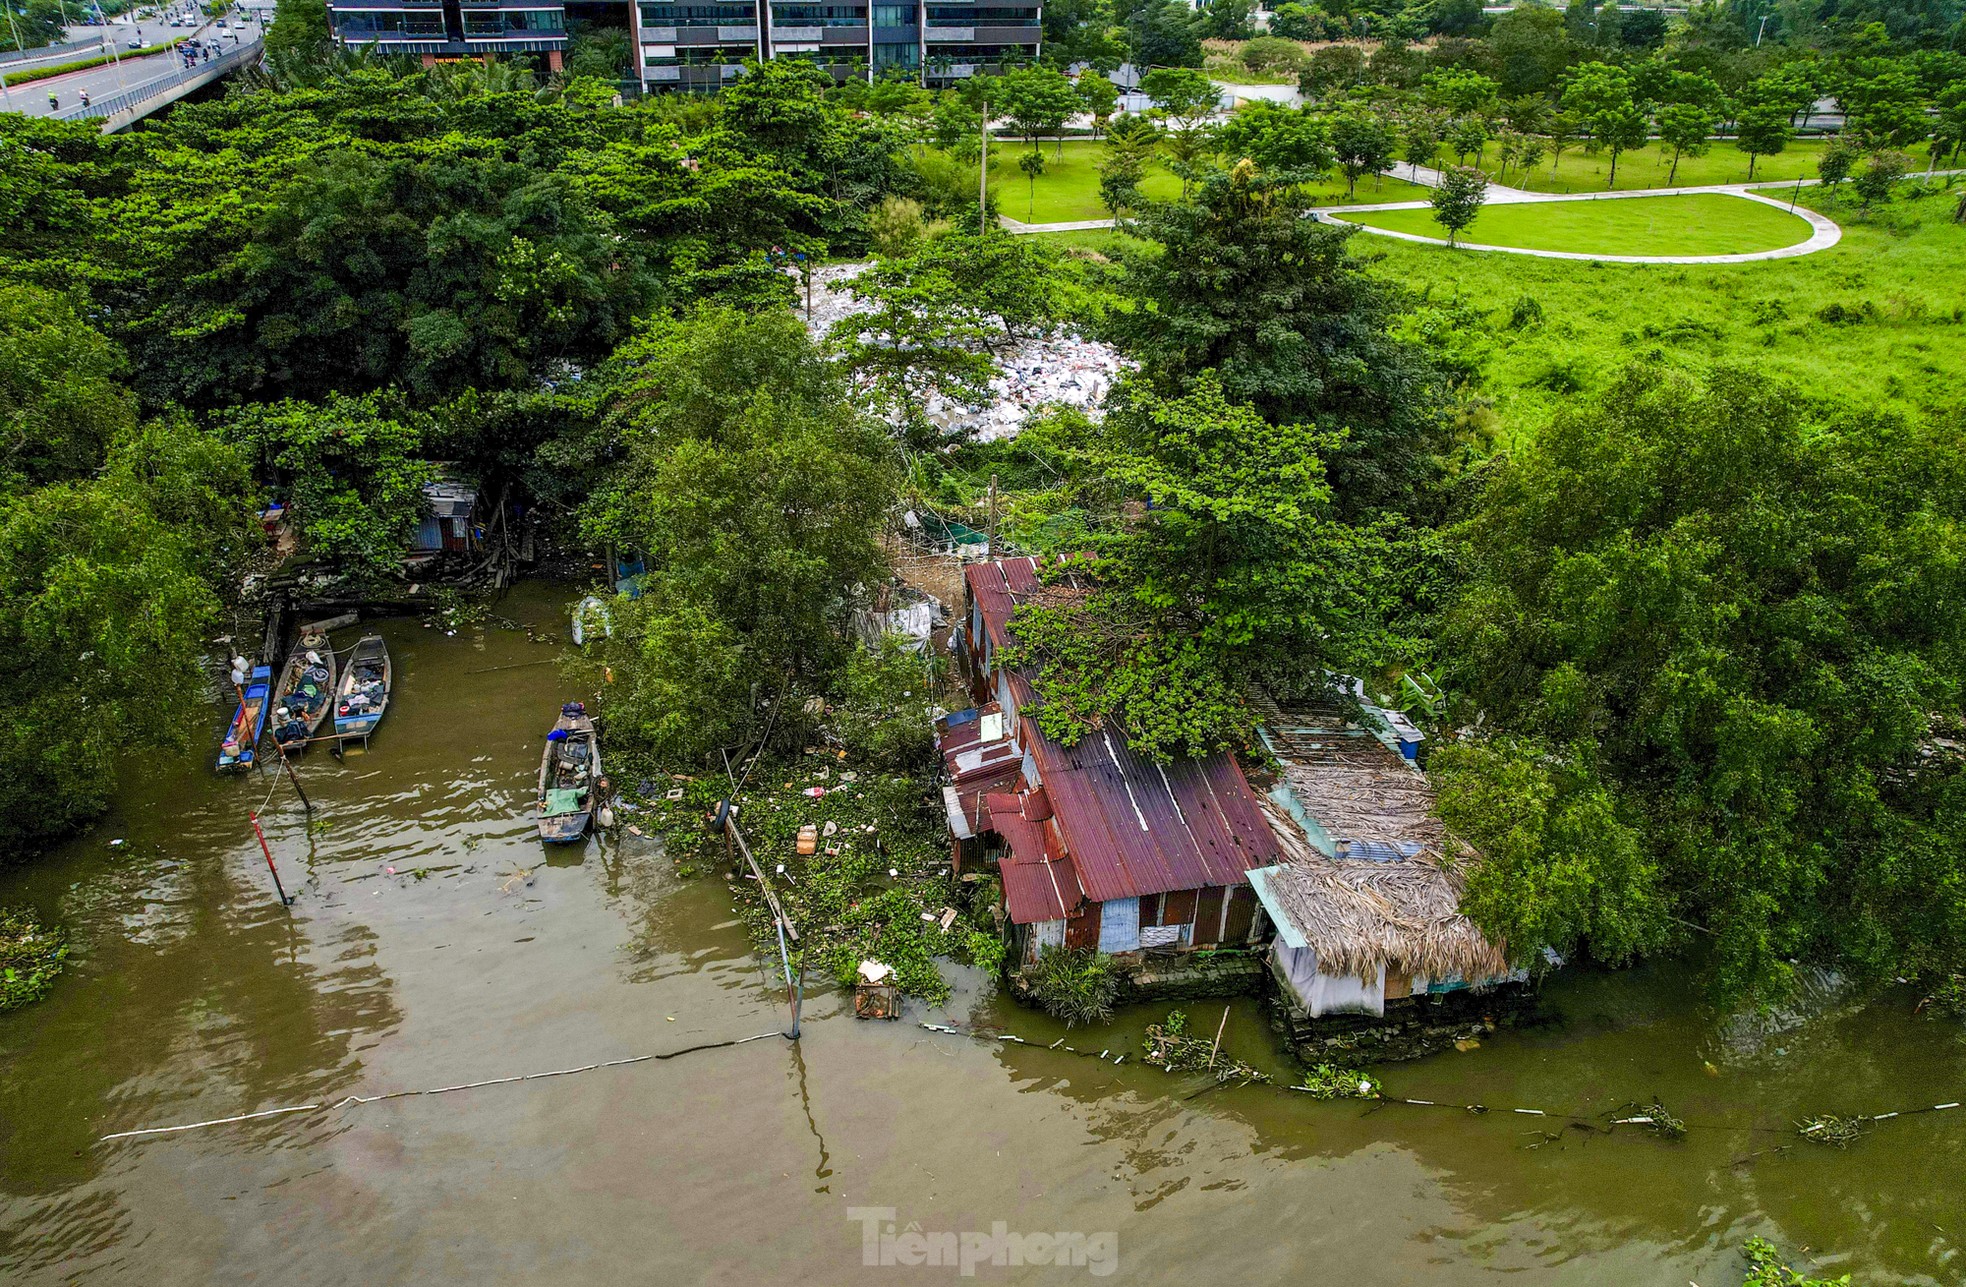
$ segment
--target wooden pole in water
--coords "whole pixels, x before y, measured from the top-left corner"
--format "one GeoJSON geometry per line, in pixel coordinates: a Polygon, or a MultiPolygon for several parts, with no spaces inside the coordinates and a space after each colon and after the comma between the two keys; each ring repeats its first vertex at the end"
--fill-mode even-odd
{"type": "Polygon", "coordinates": [[[274,860],[260,824],[258,812],[249,813],[251,823],[262,850],[278,894],[283,906],[290,906],[291,900],[285,893],[274,860]]]}
{"type": "Polygon", "coordinates": [[[284,747],[279,741],[276,733],[275,740],[279,758],[287,776],[303,803],[306,819],[310,829],[313,821],[311,801],[302,787],[284,747]]]}
{"type": "Polygon", "coordinates": [[[1218,1030],[1211,1051],[1211,1055],[1208,1066],[1213,1069],[1217,1055],[1229,1012],[1229,1007],[1225,1006],[1224,1014],[1218,1026],[1218,1030]]]}

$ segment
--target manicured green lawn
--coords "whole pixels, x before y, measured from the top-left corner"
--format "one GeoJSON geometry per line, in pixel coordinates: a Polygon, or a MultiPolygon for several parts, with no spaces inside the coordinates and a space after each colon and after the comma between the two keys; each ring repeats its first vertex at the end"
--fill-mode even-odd
{"type": "MultiPolygon", "coordinates": [[[[1608,153],[1589,154],[1578,145],[1567,148],[1553,168],[1547,154],[1529,176],[1513,166],[1503,175],[1498,144],[1489,143],[1478,165],[1496,182],[1535,191],[1564,193],[1607,190],[1611,167],[1608,153]]],[[[1682,157],[1670,186],[1694,186],[1748,182],[1748,157],[1730,140],[1714,140],[1704,157],[1682,157]]],[[[1627,190],[1666,187],[1671,168],[1671,151],[1655,142],[1642,149],[1622,153],[1618,160],[1616,190],[1627,190]]],[[[1825,145],[1821,139],[1792,140],[1783,153],[1758,159],[1752,181],[1756,182],[1817,177],[1817,161],[1825,145]]],[[[1923,147],[1909,151],[1915,168],[1922,169],[1927,159],[1923,147]]],[[[1452,164],[1454,159],[1443,154],[1441,164],[1452,164]]]]}
{"type": "Polygon", "coordinates": [[[1806,393],[1852,410],[1938,408],[1954,405],[1966,380],[1966,226],[1950,222],[1952,197],[1899,200],[1866,217],[1852,200],[1804,189],[1803,201],[1836,219],[1846,231],[1839,245],[1806,257],[1732,265],[1682,266],[1621,265],[1466,252],[1359,234],[1350,245],[1381,274],[1409,286],[1420,305],[1404,329],[1414,337],[1440,337],[1442,358],[1470,377],[1472,425],[1492,431],[1503,446],[1533,436],[1559,406],[1604,387],[1621,364],[1643,354],[1694,371],[1723,363],[1741,365],[1797,384],[1806,393]]]}
{"type": "MultiPolygon", "coordinates": [[[[1105,153],[1105,143],[1088,140],[1071,140],[1041,145],[1046,168],[1033,184],[1017,167],[1018,157],[1027,150],[1026,145],[1008,141],[992,144],[989,183],[1001,212],[1018,221],[1044,223],[1104,219],[1112,216],[1100,201],[1098,166],[1105,153]]],[[[1371,202],[1408,199],[1425,194],[1407,181],[1380,177],[1361,181],[1355,202],[1371,202]]],[[[1150,200],[1173,200],[1181,195],[1181,181],[1157,160],[1150,164],[1140,190],[1150,200]]],[[[1340,204],[1348,202],[1342,178],[1319,183],[1311,192],[1319,204],[1340,204]]]]}
{"type": "MultiPolygon", "coordinates": [[[[1811,227],[1797,215],[1762,203],[1722,193],[1582,201],[1488,205],[1459,239],[1464,242],[1542,250],[1625,255],[1699,255],[1744,253],[1781,248],[1809,239],[1811,227]]],[[[1354,212],[1347,218],[1367,226],[1433,237],[1446,237],[1429,209],[1354,212]]]]}

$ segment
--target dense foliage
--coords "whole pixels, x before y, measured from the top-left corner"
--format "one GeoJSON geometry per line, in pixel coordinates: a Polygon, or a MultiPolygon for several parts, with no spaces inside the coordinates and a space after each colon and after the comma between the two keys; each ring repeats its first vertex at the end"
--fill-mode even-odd
{"type": "Polygon", "coordinates": [[[584,508],[584,527],[590,540],[643,551],[648,565],[640,599],[623,604],[610,654],[618,681],[606,693],[610,728],[671,758],[697,762],[763,738],[772,723],[793,746],[804,732],[786,712],[826,690],[846,655],[845,613],[856,587],[877,580],[884,563],[876,535],[895,494],[891,447],[883,430],[850,405],[841,379],[789,312],[752,315],[712,308],[678,321],[655,323],[613,357],[609,376],[623,465],[584,508]]]}
{"type": "Polygon", "coordinates": [[[1704,384],[1638,367],[1602,399],[1561,414],[1533,446],[1497,468],[1466,528],[1467,588],[1447,618],[1444,654],[1468,701],[1514,736],[1458,748],[1440,757],[1450,821],[1489,855],[1471,878],[1471,909],[1520,953],[1583,942],[1613,961],[1692,929],[1708,939],[1720,977],[1735,991],[1778,989],[1795,959],[1827,960],[1871,977],[1956,970],[1966,951],[1966,754],[1962,754],[1962,524],[1966,514],[1966,448],[1956,416],[1823,415],[1789,392],[1743,372],[1719,370],[1704,384]]]}

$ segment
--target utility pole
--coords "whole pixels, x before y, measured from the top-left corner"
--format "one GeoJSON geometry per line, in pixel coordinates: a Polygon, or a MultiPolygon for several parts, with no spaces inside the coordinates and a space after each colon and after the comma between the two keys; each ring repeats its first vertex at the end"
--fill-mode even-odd
{"type": "Polygon", "coordinates": [[[1755,43],[1756,49],[1760,46],[1765,29],[1766,24],[1772,15],[1763,15],[1760,20],[1755,43]]]}
{"type": "Polygon", "coordinates": [[[987,176],[989,137],[988,129],[989,113],[989,105],[986,99],[982,104],[981,141],[981,158],[979,174],[979,235],[987,235],[987,176]]]}
{"type": "Polygon", "coordinates": [[[990,476],[988,494],[988,514],[986,526],[986,558],[995,558],[995,539],[997,523],[997,504],[998,476],[994,473],[990,476]]]}

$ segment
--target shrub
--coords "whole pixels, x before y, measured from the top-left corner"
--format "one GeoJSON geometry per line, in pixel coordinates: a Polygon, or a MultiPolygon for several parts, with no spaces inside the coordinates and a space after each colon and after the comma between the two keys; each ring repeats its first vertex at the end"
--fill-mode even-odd
{"type": "Polygon", "coordinates": [[[1026,981],[1033,997],[1046,1012],[1065,1021],[1068,1027],[1102,1021],[1111,1016],[1117,998],[1119,981],[1116,969],[1109,958],[1089,949],[1053,949],[1043,951],[1036,963],[1026,971],[1026,981]]]}
{"type": "Polygon", "coordinates": [[[866,215],[869,237],[875,251],[885,257],[902,257],[912,252],[923,239],[925,228],[922,203],[905,197],[889,196],[866,215]]]}
{"type": "Polygon", "coordinates": [[[1833,1280],[1805,1277],[1784,1262],[1772,1244],[1760,1237],[1749,1238],[1743,1249],[1748,1263],[1748,1272],[1741,1287],[1848,1287],[1851,1280],[1848,1274],[1833,1280]]]}
{"type": "Polygon", "coordinates": [[[0,1014],[25,1005],[45,995],[60,972],[67,952],[66,934],[58,928],[43,925],[32,912],[18,908],[0,908],[0,1014]]]}
{"type": "Polygon", "coordinates": [[[1331,1064],[1319,1064],[1308,1069],[1301,1084],[1303,1089],[1317,1099],[1378,1099],[1382,1092],[1381,1082],[1371,1074],[1331,1064]]]}
{"type": "Polygon", "coordinates": [[[881,770],[903,772],[925,769],[934,761],[933,730],[929,712],[936,682],[937,661],[933,652],[914,652],[902,636],[886,635],[876,649],[855,648],[835,692],[836,715],[832,723],[835,735],[850,754],[881,770]]]}
{"type": "Polygon", "coordinates": [[[1300,72],[1306,64],[1307,57],[1300,45],[1293,41],[1275,36],[1263,36],[1248,41],[1241,50],[1240,57],[1245,67],[1256,72],[1300,72]]]}
{"type": "MultiPolygon", "coordinates": [[[[113,63],[116,56],[101,54],[74,61],[8,73],[4,77],[6,86],[13,87],[113,63]]],[[[161,44],[130,51],[119,56],[130,58],[139,58],[168,51],[186,38],[176,37],[161,44]]]]}
{"type": "Polygon", "coordinates": [[[1532,325],[1539,324],[1544,321],[1544,311],[1538,300],[1532,295],[1524,294],[1518,298],[1513,306],[1508,326],[1512,330],[1522,330],[1532,325]]]}

